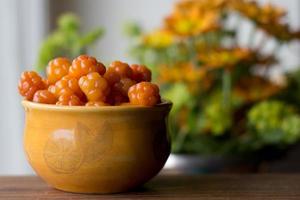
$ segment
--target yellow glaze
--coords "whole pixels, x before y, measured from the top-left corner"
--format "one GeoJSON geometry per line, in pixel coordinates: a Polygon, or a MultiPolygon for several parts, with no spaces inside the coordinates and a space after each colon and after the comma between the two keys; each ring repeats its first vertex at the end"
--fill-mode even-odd
{"type": "Polygon", "coordinates": [[[55,188],[66,191],[78,193],[115,193],[127,191],[143,184],[153,177],[160,171],[167,159],[170,153],[170,142],[168,134],[167,121],[168,115],[172,105],[168,100],[154,107],[130,106],[107,106],[103,107],[65,106],[59,106],[33,103],[28,101],[22,101],[26,114],[24,142],[25,151],[29,162],[38,175],[55,188]]]}

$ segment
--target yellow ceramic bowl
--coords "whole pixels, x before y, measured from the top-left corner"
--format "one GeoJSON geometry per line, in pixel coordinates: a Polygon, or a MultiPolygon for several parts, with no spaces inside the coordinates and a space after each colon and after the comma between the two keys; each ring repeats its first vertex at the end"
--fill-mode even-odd
{"type": "Polygon", "coordinates": [[[167,121],[168,115],[172,105],[168,100],[156,106],[152,107],[130,106],[86,107],[57,106],[53,105],[39,104],[27,101],[22,102],[26,112],[26,117],[24,143],[26,154],[29,162],[38,175],[55,188],[66,191],[80,193],[114,193],[127,191],[143,184],[157,174],[161,169],[165,163],[170,153],[170,142],[168,134],[167,121]]]}

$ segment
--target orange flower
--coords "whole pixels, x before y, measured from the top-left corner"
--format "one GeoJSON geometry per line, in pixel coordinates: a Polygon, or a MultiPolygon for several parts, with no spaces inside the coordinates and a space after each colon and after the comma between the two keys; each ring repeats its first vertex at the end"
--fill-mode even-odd
{"type": "Polygon", "coordinates": [[[189,82],[193,82],[202,80],[204,78],[206,74],[206,70],[203,68],[194,68],[193,64],[191,63],[180,63],[175,66],[169,67],[165,66],[161,66],[159,72],[159,78],[161,82],[178,82],[182,81],[189,82]]]}
{"type": "Polygon", "coordinates": [[[281,24],[277,23],[279,24],[271,24],[261,25],[261,28],[265,30],[268,34],[273,36],[278,39],[282,41],[288,41],[296,39],[300,39],[299,35],[297,35],[297,32],[292,31],[288,24],[281,24]]]}
{"type": "Polygon", "coordinates": [[[170,31],[165,30],[161,29],[163,30],[158,30],[151,33],[143,37],[143,43],[148,46],[155,48],[162,48],[170,46],[174,41],[174,38],[170,31]]]}
{"type": "Polygon", "coordinates": [[[250,77],[244,77],[236,83],[236,86],[233,91],[235,95],[241,98],[245,101],[248,102],[252,102],[266,99],[276,94],[282,90],[282,86],[277,85],[262,77],[256,76],[252,76],[250,77]]]}
{"type": "Polygon", "coordinates": [[[283,23],[283,19],[286,15],[286,11],[279,7],[275,6],[271,4],[267,4],[260,6],[257,2],[253,1],[247,1],[236,0],[231,3],[230,8],[238,12],[251,20],[256,23],[256,25],[270,35],[278,39],[283,41],[287,41],[298,38],[296,34],[290,28],[287,23],[283,23]]]}
{"type": "Polygon", "coordinates": [[[162,84],[168,83],[167,84],[179,82],[183,82],[187,85],[189,90],[191,94],[196,94],[202,91],[206,91],[208,89],[212,86],[213,78],[212,74],[204,67],[200,67],[196,68],[192,63],[179,63],[174,66],[174,65],[170,67],[166,66],[161,66],[159,72],[159,82],[162,84]]]}
{"type": "Polygon", "coordinates": [[[253,20],[258,21],[261,23],[265,23],[278,22],[286,15],[286,11],[283,9],[274,5],[269,3],[264,5],[260,5],[255,1],[235,0],[233,0],[229,6],[232,9],[237,11],[243,15],[253,20]]]}
{"type": "Polygon", "coordinates": [[[241,63],[242,62],[249,61],[251,54],[250,50],[248,49],[238,48],[235,48],[231,49],[222,49],[209,51],[203,52],[199,54],[199,59],[203,64],[209,68],[231,68],[241,63]]]}
{"type": "Polygon", "coordinates": [[[183,36],[192,36],[211,31],[213,31],[219,28],[219,23],[220,13],[215,10],[220,7],[226,1],[222,0],[205,1],[201,0],[186,0],[181,2],[177,4],[172,14],[165,19],[165,27],[176,35],[183,36]]]}
{"type": "Polygon", "coordinates": [[[278,23],[282,18],[286,16],[286,11],[283,9],[279,7],[277,7],[269,3],[267,3],[261,7],[261,14],[260,19],[262,23],[267,24],[271,22],[278,23]]]}

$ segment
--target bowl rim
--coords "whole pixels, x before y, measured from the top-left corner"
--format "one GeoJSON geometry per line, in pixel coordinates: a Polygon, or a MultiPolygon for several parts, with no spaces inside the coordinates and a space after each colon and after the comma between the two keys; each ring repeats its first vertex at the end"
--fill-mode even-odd
{"type": "Polygon", "coordinates": [[[46,104],[38,103],[26,100],[22,100],[21,105],[26,109],[31,108],[29,109],[56,111],[68,111],[85,112],[89,112],[110,111],[125,111],[150,110],[148,111],[153,110],[165,108],[171,108],[173,104],[170,100],[164,99],[163,98],[161,103],[154,106],[148,106],[132,105],[112,106],[102,106],[98,107],[94,106],[59,106],[50,104],[46,104]]]}

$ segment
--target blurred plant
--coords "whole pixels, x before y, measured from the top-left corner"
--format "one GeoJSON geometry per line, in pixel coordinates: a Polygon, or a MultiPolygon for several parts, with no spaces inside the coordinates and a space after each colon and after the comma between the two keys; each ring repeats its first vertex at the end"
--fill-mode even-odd
{"type": "Polygon", "coordinates": [[[248,114],[248,122],[250,127],[256,135],[256,137],[260,140],[262,144],[268,144],[295,143],[300,137],[300,116],[291,108],[293,107],[288,106],[282,102],[278,101],[264,101],[253,106],[250,110],[248,114]]]}
{"type": "Polygon", "coordinates": [[[293,89],[295,85],[300,93],[300,72],[297,79],[293,73],[287,76],[285,84],[279,84],[271,81],[269,75],[275,65],[280,61],[277,53],[282,46],[300,38],[300,31],[293,30],[286,21],[286,13],[282,8],[269,4],[262,5],[252,0],[179,0],[172,11],[164,20],[162,27],[148,33],[135,23],[126,24],[125,31],[130,40],[130,53],[137,61],[149,66],[152,70],[154,77],[161,85],[163,96],[174,101],[174,108],[171,114],[173,145],[173,152],[212,154],[250,153],[258,151],[268,145],[272,145],[276,147],[288,146],[297,142],[300,134],[300,116],[297,109],[300,108],[300,97],[293,89]],[[239,44],[238,38],[240,26],[243,21],[250,21],[254,27],[249,35],[249,42],[247,46],[239,44]],[[274,47],[265,54],[265,48],[269,41],[276,41],[274,47]],[[238,16],[235,27],[227,26],[233,16],[238,16]],[[256,34],[263,32],[263,36],[259,42],[255,42],[256,34]]]}
{"type": "Polygon", "coordinates": [[[102,28],[98,28],[84,35],[80,34],[80,23],[78,18],[75,14],[67,13],[59,17],[57,24],[58,25],[57,29],[52,32],[41,45],[38,57],[37,66],[37,70],[42,72],[45,68],[49,61],[54,58],[60,56],[64,56],[69,58],[73,58],[78,55],[86,53],[88,47],[93,44],[100,39],[104,32],[102,28]]]}

